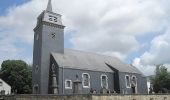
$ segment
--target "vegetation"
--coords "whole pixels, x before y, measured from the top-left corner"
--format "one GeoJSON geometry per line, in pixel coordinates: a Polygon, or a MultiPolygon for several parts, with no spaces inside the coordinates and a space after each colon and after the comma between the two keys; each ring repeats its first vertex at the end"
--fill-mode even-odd
{"type": "Polygon", "coordinates": [[[1,66],[0,74],[0,78],[1,78],[5,81],[11,86],[12,90],[12,92],[14,92],[20,94],[27,94],[31,93],[32,85],[32,71],[30,66],[23,61],[21,60],[6,60],[5,62],[4,60],[1,66]]]}
{"type": "Polygon", "coordinates": [[[165,93],[170,92],[170,73],[168,72],[166,67],[162,64],[161,65],[157,65],[156,67],[155,76],[151,78],[151,82],[153,85],[153,91],[156,93],[165,93]]]}

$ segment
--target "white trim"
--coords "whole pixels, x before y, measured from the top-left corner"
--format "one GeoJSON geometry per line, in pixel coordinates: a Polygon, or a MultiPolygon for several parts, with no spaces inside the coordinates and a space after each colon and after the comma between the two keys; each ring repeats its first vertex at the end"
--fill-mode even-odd
{"type": "Polygon", "coordinates": [[[83,88],[90,88],[90,76],[88,73],[83,73],[82,76],[82,82],[83,88]],[[89,86],[85,86],[84,83],[84,75],[88,75],[88,84],[89,86]]]}
{"type": "Polygon", "coordinates": [[[134,75],[132,75],[132,80],[134,76],[135,77],[136,85],[135,89],[136,93],[138,93],[137,84],[138,84],[137,79],[138,78],[134,75]]]}
{"type": "Polygon", "coordinates": [[[136,83],[136,87],[137,85],[137,77],[134,75],[132,75],[131,78],[133,79],[134,76],[136,83]]]}
{"type": "Polygon", "coordinates": [[[108,76],[106,74],[102,74],[101,77],[101,86],[103,89],[102,77],[103,76],[107,77],[106,78],[106,89],[108,89],[108,76]]]}
{"type": "Polygon", "coordinates": [[[131,83],[130,79],[131,77],[129,76],[131,75],[125,75],[125,82],[126,88],[131,88],[131,83]],[[126,77],[128,76],[129,78],[129,86],[127,86],[127,81],[126,77]]]}
{"type": "Polygon", "coordinates": [[[70,80],[66,79],[65,82],[65,89],[72,89],[72,80],[70,80]],[[70,87],[66,87],[68,86],[66,85],[69,80],[70,84],[70,87]]]}

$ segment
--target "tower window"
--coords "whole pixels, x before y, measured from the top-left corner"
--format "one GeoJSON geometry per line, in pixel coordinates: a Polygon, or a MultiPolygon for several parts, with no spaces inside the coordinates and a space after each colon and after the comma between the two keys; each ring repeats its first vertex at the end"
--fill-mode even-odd
{"type": "Polygon", "coordinates": [[[48,20],[50,21],[57,22],[57,17],[52,15],[49,15],[49,19],[48,20]]]}
{"type": "Polygon", "coordinates": [[[103,74],[102,76],[101,74],[101,86],[102,88],[106,88],[107,90],[108,86],[108,79],[107,75],[103,74]]]}
{"type": "Polygon", "coordinates": [[[83,82],[82,83],[84,88],[90,88],[90,75],[87,73],[83,73],[82,76],[83,82]]]}
{"type": "Polygon", "coordinates": [[[49,20],[52,21],[53,21],[53,16],[51,15],[49,15],[49,20]]]}
{"type": "Polygon", "coordinates": [[[35,72],[37,73],[39,69],[39,66],[37,64],[35,67],[35,72]]]}
{"type": "Polygon", "coordinates": [[[54,17],[54,21],[57,22],[57,17],[54,17]]]}
{"type": "Polygon", "coordinates": [[[65,80],[65,89],[72,89],[72,81],[70,80],[65,80]]]}
{"type": "Polygon", "coordinates": [[[129,75],[125,75],[125,79],[126,87],[129,88],[130,88],[130,76],[129,75]]]}

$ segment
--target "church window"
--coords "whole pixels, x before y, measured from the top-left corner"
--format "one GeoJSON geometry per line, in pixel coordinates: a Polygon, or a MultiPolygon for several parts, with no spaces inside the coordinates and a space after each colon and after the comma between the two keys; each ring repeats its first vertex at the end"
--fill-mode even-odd
{"type": "Polygon", "coordinates": [[[125,75],[125,79],[126,87],[129,88],[130,88],[130,76],[129,75],[125,75]]]}
{"type": "Polygon", "coordinates": [[[72,81],[70,80],[65,80],[65,89],[72,89],[72,81]]]}
{"type": "Polygon", "coordinates": [[[84,88],[90,88],[90,75],[87,73],[83,73],[82,76],[83,82],[82,83],[84,88]]]}
{"type": "Polygon", "coordinates": [[[107,75],[103,74],[102,76],[101,74],[101,87],[107,89],[108,87],[108,79],[107,75]]]}
{"type": "Polygon", "coordinates": [[[35,72],[38,72],[39,68],[39,66],[37,64],[35,67],[35,72]]]}
{"type": "Polygon", "coordinates": [[[134,86],[138,85],[137,84],[137,80],[136,76],[133,75],[131,79],[133,87],[134,86]]]}

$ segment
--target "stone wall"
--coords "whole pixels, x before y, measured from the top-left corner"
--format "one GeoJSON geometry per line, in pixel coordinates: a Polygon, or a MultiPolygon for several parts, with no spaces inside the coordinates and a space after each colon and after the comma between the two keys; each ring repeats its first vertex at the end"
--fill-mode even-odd
{"type": "Polygon", "coordinates": [[[90,95],[18,95],[14,96],[7,96],[3,97],[4,99],[2,100],[92,100],[92,96],[90,95]]]}
{"type": "Polygon", "coordinates": [[[1,100],[170,100],[170,95],[168,94],[164,94],[166,95],[24,95],[10,96],[6,96],[2,98],[4,99],[0,99],[1,100]]]}
{"type": "Polygon", "coordinates": [[[92,98],[92,100],[170,100],[170,95],[108,95],[106,96],[102,95],[104,96],[100,95],[93,95],[92,98]]]}

